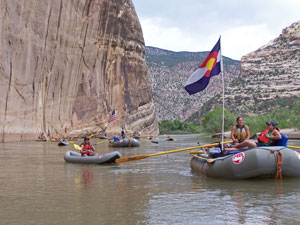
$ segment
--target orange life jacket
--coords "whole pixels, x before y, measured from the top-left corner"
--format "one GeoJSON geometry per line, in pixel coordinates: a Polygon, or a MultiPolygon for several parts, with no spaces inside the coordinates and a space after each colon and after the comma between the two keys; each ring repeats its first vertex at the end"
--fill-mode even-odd
{"type": "Polygon", "coordinates": [[[258,138],[258,142],[260,142],[270,145],[270,143],[272,140],[271,139],[264,136],[263,134],[265,134],[269,132],[268,128],[267,130],[260,132],[262,133],[258,136],[257,140],[258,138]]]}
{"type": "Polygon", "coordinates": [[[90,144],[88,145],[83,145],[83,150],[86,151],[91,151],[92,149],[92,145],[90,144]]]}

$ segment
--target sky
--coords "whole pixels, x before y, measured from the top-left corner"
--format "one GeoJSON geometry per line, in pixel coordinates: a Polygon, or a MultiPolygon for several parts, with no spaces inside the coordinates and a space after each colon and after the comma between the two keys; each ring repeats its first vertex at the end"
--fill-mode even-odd
{"type": "Polygon", "coordinates": [[[300,0],[132,0],[133,2],[142,27],[146,46],[151,46],[174,51],[210,51],[221,35],[221,42],[222,54],[233,59],[240,60],[242,56],[256,50],[260,47],[279,36],[283,29],[295,22],[300,21],[300,0]]]}

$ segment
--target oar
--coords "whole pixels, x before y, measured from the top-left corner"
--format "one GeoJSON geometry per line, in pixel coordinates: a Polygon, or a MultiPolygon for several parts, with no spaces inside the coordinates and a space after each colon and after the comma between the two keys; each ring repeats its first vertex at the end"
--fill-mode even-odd
{"type": "Polygon", "coordinates": [[[74,147],[79,150],[82,150],[82,147],[78,146],[80,145],[74,144],[74,147]]]}
{"type": "Polygon", "coordinates": [[[95,144],[95,145],[103,143],[108,141],[110,140],[103,140],[105,141],[101,141],[95,144]]]}
{"type": "Polygon", "coordinates": [[[151,140],[141,139],[140,140],[144,141],[158,144],[159,142],[151,140]]]}
{"type": "Polygon", "coordinates": [[[211,159],[207,158],[196,155],[192,155],[192,156],[200,159],[203,160],[207,161],[209,163],[213,163],[216,159],[217,158],[211,159]]]}
{"type": "Polygon", "coordinates": [[[286,147],[296,149],[300,149],[300,147],[298,146],[291,146],[289,145],[286,147]]]}
{"type": "Polygon", "coordinates": [[[190,151],[189,154],[201,154],[205,152],[201,150],[202,151],[190,151]]]}
{"type": "MultiPolygon", "coordinates": [[[[206,147],[211,147],[219,145],[219,143],[213,143],[215,144],[210,144],[199,146],[192,147],[180,149],[174,150],[163,152],[157,153],[146,155],[142,155],[130,156],[117,159],[116,160],[115,162],[118,163],[128,162],[131,161],[138,160],[150,157],[155,156],[161,155],[174,153],[184,151],[196,149],[206,147]]],[[[233,141],[226,141],[228,142],[223,142],[223,144],[231,143],[233,141]]]]}

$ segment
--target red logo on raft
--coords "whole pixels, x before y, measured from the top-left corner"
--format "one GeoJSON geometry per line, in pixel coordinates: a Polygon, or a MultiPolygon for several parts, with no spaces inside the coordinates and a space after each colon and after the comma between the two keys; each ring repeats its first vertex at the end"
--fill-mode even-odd
{"type": "Polygon", "coordinates": [[[232,158],[233,163],[235,164],[239,164],[243,162],[245,158],[245,153],[244,152],[240,152],[240,153],[235,154],[232,158]]]}

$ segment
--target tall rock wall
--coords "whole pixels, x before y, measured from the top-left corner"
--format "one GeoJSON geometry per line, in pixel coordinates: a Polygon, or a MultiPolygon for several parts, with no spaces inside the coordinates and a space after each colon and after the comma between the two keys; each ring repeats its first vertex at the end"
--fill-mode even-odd
{"type": "Polygon", "coordinates": [[[42,132],[52,136],[70,135],[74,136],[94,132],[101,131],[112,134],[120,131],[122,125],[129,132],[141,131],[145,133],[157,134],[158,126],[149,83],[145,61],[145,47],[141,27],[131,0],[0,0],[0,142],[26,140],[33,140],[42,132]],[[117,119],[110,123],[106,123],[113,109],[117,109],[117,119]]]}
{"type": "Polygon", "coordinates": [[[247,115],[265,113],[272,111],[277,107],[288,107],[292,104],[291,99],[300,96],[300,20],[290,26],[285,28],[282,32],[279,37],[271,41],[257,50],[242,57],[241,62],[241,73],[239,78],[230,86],[226,88],[226,104],[228,108],[236,113],[247,115]]]}

